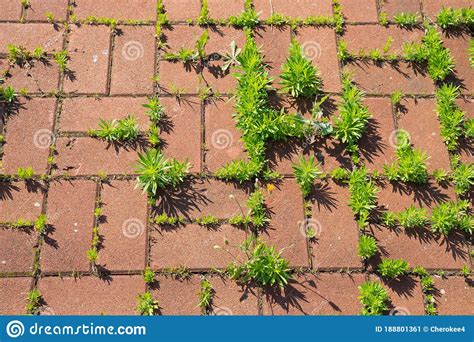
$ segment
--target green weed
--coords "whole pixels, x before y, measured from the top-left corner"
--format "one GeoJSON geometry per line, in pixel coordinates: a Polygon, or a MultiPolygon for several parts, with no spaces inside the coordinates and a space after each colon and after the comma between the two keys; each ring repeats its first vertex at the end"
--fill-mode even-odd
{"type": "Polygon", "coordinates": [[[319,168],[319,164],[313,156],[311,156],[307,159],[301,156],[298,163],[293,164],[293,168],[297,182],[302,192],[304,197],[306,197],[310,195],[315,179],[319,177],[322,173],[319,168]]]}
{"type": "Polygon", "coordinates": [[[404,210],[398,213],[396,216],[398,223],[403,227],[407,229],[416,228],[422,228],[426,226],[429,222],[425,208],[418,208],[413,205],[404,210]]]}
{"type": "Polygon", "coordinates": [[[212,304],[213,297],[214,295],[214,291],[211,283],[207,279],[203,279],[200,284],[199,299],[198,308],[199,306],[204,314],[208,312],[209,311],[212,304]]]}
{"type": "Polygon", "coordinates": [[[440,11],[436,17],[436,22],[439,26],[445,30],[466,26],[467,27],[472,28],[474,24],[474,9],[470,7],[468,8],[462,8],[456,9],[449,7],[443,7],[440,11]]]}
{"type": "Polygon", "coordinates": [[[147,267],[143,272],[143,278],[146,284],[153,284],[155,281],[156,274],[155,273],[150,267],[147,267]]]}
{"type": "Polygon", "coordinates": [[[432,231],[446,235],[455,229],[458,229],[472,235],[474,225],[473,218],[468,212],[469,208],[469,202],[466,200],[462,200],[457,202],[451,201],[442,203],[432,209],[431,225],[432,231]]]}
{"type": "Polygon", "coordinates": [[[363,260],[367,260],[373,256],[377,253],[378,249],[377,243],[374,237],[366,235],[362,235],[359,240],[358,249],[358,254],[363,260]]]}
{"type": "Polygon", "coordinates": [[[393,279],[399,277],[408,273],[409,271],[409,266],[407,262],[401,259],[383,259],[379,265],[378,270],[382,276],[393,279]]]}
{"type": "Polygon", "coordinates": [[[390,299],[387,291],[380,283],[372,281],[367,281],[358,287],[360,295],[358,297],[363,307],[362,310],[362,315],[381,315],[388,310],[388,303],[390,299]]]}
{"type": "Polygon", "coordinates": [[[420,18],[419,14],[417,13],[405,13],[401,12],[403,13],[399,13],[394,16],[395,23],[399,26],[403,28],[411,28],[417,25],[420,18]]]}
{"type": "Polygon", "coordinates": [[[137,307],[136,309],[139,314],[143,316],[152,316],[159,310],[159,306],[158,301],[154,299],[151,293],[147,292],[140,294],[137,298],[137,307]]]}
{"type": "Polygon", "coordinates": [[[368,175],[364,166],[362,168],[354,170],[351,174],[349,180],[349,188],[350,194],[349,205],[355,215],[357,215],[359,227],[363,227],[367,226],[370,213],[376,206],[378,189],[377,188],[368,175]]]}
{"type": "Polygon", "coordinates": [[[111,142],[128,142],[133,141],[137,139],[139,134],[139,127],[137,123],[137,119],[133,116],[130,115],[123,119],[107,121],[100,119],[99,127],[97,130],[90,132],[91,136],[97,137],[104,140],[111,142]]]}

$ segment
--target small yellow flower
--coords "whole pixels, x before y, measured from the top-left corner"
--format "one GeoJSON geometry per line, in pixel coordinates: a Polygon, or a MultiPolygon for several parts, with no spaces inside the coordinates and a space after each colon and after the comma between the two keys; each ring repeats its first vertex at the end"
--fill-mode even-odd
{"type": "Polygon", "coordinates": [[[267,184],[267,190],[270,194],[275,188],[276,187],[272,184],[267,184]]]}

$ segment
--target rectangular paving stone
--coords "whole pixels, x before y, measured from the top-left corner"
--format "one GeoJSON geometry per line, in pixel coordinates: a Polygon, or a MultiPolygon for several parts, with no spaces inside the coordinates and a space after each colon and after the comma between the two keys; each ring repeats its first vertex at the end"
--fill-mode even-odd
{"type": "Polygon", "coordinates": [[[29,94],[40,93],[41,95],[52,92],[57,91],[59,87],[59,68],[55,64],[39,62],[34,62],[32,67],[30,68],[15,66],[11,67],[8,74],[5,78],[6,82],[15,89],[26,89],[29,94]]]}
{"type": "MultiPolygon", "coordinates": [[[[381,250],[381,258],[402,259],[406,260],[412,267],[421,266],[432,270],[441,269],[460,269],[469,260],[467,243],[463,235],[458,232],[454,232],[447,237],[437,234],[432,233],[428,228],[407,229],[401,228],[390,229],[386,227],[376,226],[369,229],[374,235],[378,242],[379,249],[381,250]]],[[[376,258],[370,262],[375,266],[380,259],[376,258]]]]}
{"type": "Polygon", "coordinates": [[[320,28],[309,27],[298,30],[297,33],[296,38],[301,45],[305,55],[311,60],[318,70],[323,82],[323,90],[330,92],[339,92],[341,89],[340,81],[339,64],[337,58],[337,54],[336,41],[334,29],[330,28],[320,28]]]}
{"type": "Polygon", "coordinates": [[[40,47],[46,52],[51,52],[58,51],[62,49],[64,29],[60,28],[56,28],[52,25],[48,23],[29,23],[25,24],[21,23],[0,23],[0,53],[8,53],[7,46],[9,44],[13,44],[17,46],[21,46],[32,52],[35,48],[40,47]]]}
{"type": "Polygon", "coordinates": [[[34,98],[34,99],[23,101],[17,114],[10,117],[7,123],[6,128],[3,162],[4,169],[7,173],[16,174],[18,167],[32,167],[36,174],[47,172],[47,161],[49,154],[49,148],[52,142],[52,131],[56,102],[55,98],[34,98]]]}
{"type": "Polygon", "coordinates": [[[2,299],[0,302],[0,315],[20,315],[26,313],[26,299],[32,282],[32,278],[22,277],[14,277],[12,278],[0,278],[0,298],[2,299]]]}
{"type": "Polygon", "coordinates": [[[474,87],[474,70],[471,66],[468,52],[469,50],[470,35],[463,33],[465,34],[459,34],[453,35],[445,34],[443,39],[445,47],[449,49],[451,54],[454,59],[455,67],[454,77],[448,77],[453,79],[454,82],[461,85],[460,90],[463,93],[468,94],[472,94],[474,87]]]}
{"type": "Polygon", "coordinates": [[[244,9],[244,2],[240,0],[226,0],[224,7],[221,0],[208,0],[209,17],[215,19],[225,19],[231,16],[236,16],[240,14],[244,9]]]}
{"type": "Polygon", "coordinates": [[[94,213],[96,194],[96,184],[92,181],[77,180],[71,181],[53,182],[49,190],[48,203],[48,222],[51,226],[50,230],[41,248],[41,271],[46,272],[89,271],[89,262],[86,253],[90,247],[92,239],[92,231],[94,223],[94,213]]]}
{"type": "Polygon", "coordinates": [[[202,169],[201,160],[201,110],[200,99],[193,97],[188,97],[178,100],[173,97],[162,97],[160,100],[165,109],[166,118],[165,123],[161,126],[162,130],[160,137],[163,143],[163,152],[170,158],[175,158],[181,161],[187,160],[192,166],[189,172],[198,172],[202,169]],[[188,142],[183,145],[183,138],[188,142]]]}
{"type": "Polygon", "coordinates": [[[152,234],[152,245],[150,254],[151,264],[152,268],[175,268],[183,266],[193,269],[225,268],[235,260],[229,253],[222,249],[214,249],[216,245],[230,249],[233,255],[238,256],[243,262],[243,254],[236,248],[229,247],[224,245],[225,240],[229,241],[230,246],[237,246],[241,244],[248,235],[245,231],[226,224],[216,227],[205,227],[194,224],[185,224],[187,225],[176,227],[156,227],[152,234]]]}
{"type": "Polygon", "coordinates": [[[361,158],[369,170],[374,170],[383,171],[384,164],[392,164],[395,160],[395,149],[394,145],[396,132],[395,133],[394,119],[392,113],[391,101],[387,98],[366,98],[363,104],[367,106],[372,115],[365,133],[359,142],[361,158]]]}
{"type": "Polygon", "coordinates": [[[261,12],[260,17],[263,20],[268,19],[273,13],[277,13],[292,17],[306,18],[308,16],[332,16],[332,2],[329,0],[301,0],[290,2],[282,0],[254,0],[253,3],[257,12],[261,12]]]}
{"type": "Polygon", "coordinates": [[[200,13],[201,8],[201,4],[199,0],[163,0],[164,9],[165,9],[168,19],[172,21],[185,21],[188,19],[194,19],[198,17],[200,13]]]}
{"type": "Polygon", "coordinates": [[[284,63],[288,55],[288,49],[291,42],[291,33],[288,28],[260,27],[255,31],[255,41],[257,46],[261,47],[261,52],[264,58],[264,61],[267,65],[267,69],[269,72],[270,76],[274,78],[273,85],[278,88],[278,84],[280,80],[279,76],[281,72],[281,67],[284,63]]]}
{"type": "Polygon", "coordinates": [[[291,179],[287,179],[280,184],[277,184],[275,189],[266,195],[266,205],[270,214],[270,221],[269,225],[262,234],[262,239],[278,250],[283,250],[282,256],[288,260],[291,266],[299,267],[300,266],[308,266],[309,262],[306,237],[304,230],[304,220],[303,199],[300,191],[295,181],[291,179]]]}
{"type": "Polygon", "coordinates": [[[233,160],[238,159],[246,159],[247,155],[244,151],[244,145],[241,139],[241,134],[236,127],[236,122],[232,116],[234,112],[234,101],[229,99],[219,99],[219,100],[207,102],[205,106],[205,128],[206,156],[205,158],[206,168],[212,172],[214,172],[233,160]]]}
{"type": "Polygon", "coordinates": [[[105,26],[95,26],[84,25],[80,26],[72,26],[70,35],[68,48],[70,60],[68,62],[68,71],[64,80],[64,92],[86,93],[91,94],[105,93],[107,84],[107,73],[109,63],[110,45],[110,28],[105,26]]]}
{"type": "Polygon", "coordinates": [[[144,153],[144,145],[132,146],[117,146],[98,139],[85,137],[79,138],[58,138],[56,145],[57,153],[56,162],[58,167],[57,171],[59,174],[76,175],[89,175],[104,172],[108,174],[131,174],[135,173],[135,165],[137,164],[138,156],[137,152],[144,153]]]}
{"type": "Polygon", "coordinates": [[[421,9],[419,0],[385,0],[380,3],[380,10],[387,13],[388,19],[392,21],[394,16],[400,13],[416,13],[421,14],[421,9]]]}
{"type": "Polygon", "coordinates": [[[148,110],[142,106],[150,101],[146,97],[104,97],[100,98],[92,97],[75,97],[65,99],[63,102],[59,126],[60,131],[86,132],[91,129],[97,129],[101,118],[107,121],[123,119],[132,114],[136,118],[141,130],[145,131],[149,125],[149,117],[145,114],[148,110]]]}
{"type": "Polygon", "coordinates": [[[322,182],[316,185],[311,195],[312,205],[312,218],[307,221],[307,225],[315,230],[316,236],[315,240],[312,244],[313,262],[313,268],[359,268],[362,266],[359,258],[357,254],[357,250],[359,229],[355,221],[354,215],[348,205],[350,195],[347,188],[330,181],[326,183],[322,182]]]}
{"type": "Polygon", "coordinates": [[[13,0],[1,0],[0,3],[0,7],[2,8],[2,12],[0,14],[0,20],[5,20],[5,21],[9,20],[14,21],[20,20],[22,9],[22,7],[19,1],[13,0]]]}
{"type": "Polygon", "coordinates": [[[111,83],[111,94],[151,94],[154,92],[152,79],[155,72],[155,27],[119,27],[119,33],[115,38],[114,54],[113,57],[111,83]]]}
{"type": "Polygon", "coordinates": [[[389,306],[389,315],[397,316],[404,315],[423,315],[425,314],[422,289],[419,281],[417,278],[408,276],[403,276],[396,279],[382,279],[372,275],[370,280],[380,282],[388,291],[391,302],[389,306]]]}
{"type": "Polygon", "coordinates": [[[140,270],[145,268],[145,254],[147,247],[147,235],[146,231],[147,227],[147,200],[146,195],[140,189],[136,188],[136,181],[114,181],[109,184],[104,184],[101,192],[102,212],[102,219],[99,227],[103,240],[102,246],[99,251],[99,264],[108,270],[118,271],[140,270]]]}
{"type": "Polygon", "coordinates": [[[386,27],[376,24],[372,25],[352,25],[348,26],[342,38],[347,43],[347,47],[350,52],[357,54],[362,49],[368,54],[373,49],[378,49],[381,53],[389,38],[391,38],[392,42],[387,53],[390,54],[394,53],[398,55],[402,54],[403,45],[408,42],[416,42],[420,43],[424,33],[422,29],[418,29],[406,30],[394,25],[386,27]]]}
{"type": "Polygon", "coordinates": [[[160,308],[158,315],[200,315],[200,309],[198,306],[199,301],[198,294],[200,287],[200,280],[195,276],[192,277],[186,280],[177,280],[172,277],[158,276],[157,281],[158,285],[154,287],[153,294],[154,298],[158,301],[160,308]]]}
{"type": "Polygon", "coordinates": [[[213,277],[209,279],[215,292],[212,303],[212,315],[222,316],[223,315],[258,315],[258,307],[257,288],[250,286],[237,284],[235,281],[219,277],[213,277]]]}
{"type": "Polygon", "coordinates": [[[162,93],[169,94],[175,96],[181,94],[197,94],[200,86],[205,86],[205,82],[201,82],[201,76],[202,68],[184,64],[181,62],[175,62],[161,61],[159,64],[159,86],[162,93]]]}
{"type": "Polygon", "coordinates": [[[53,16],[54,20],[65,20],[67,12],[68,2],[67,0],[46,0],[48,1],[40,0],[29,0],[29,6],[26,13],[26,18],[28,21],[33,20],[43,21],[47,21],[46,13],[50,12],[53,16]]]}
{"type": "Polygon", "coordinates": [[[356,1],[350,0],[339,0],[342,10],[344,16],[347,21],[352,23],[356,22],[373,23],[377,23],[378,21],[377,5],[376,0],[360,0],[356,1]]]}
{"type": "Polygon", "coordinates": [[[409,64],[402,62],[398,63],[396,68],[388,63],[384,63],[380,66],[368,63],[367,64],[358,62],[349,64],[347,68],[354,76],[354,81],[365,91],[371,94],[390,94],[401,89],[406,94],[432,94],[434,91],[434,84],[427,74],[423,74],[418,71],[413,69],[409,64]]]}
{"type": "Polygon", "coordinates": [[[453,276],[446,279],[435,277],[435,303],[439,315],[474,315],[474,288],[470,279],[465,279],[467,278],[453,276]]]}
{"type": "Polygon", "coordinates": [[[109,280],[103,280],[94,276],[86,276],[78,278],[66,277],[45,277],[40,279],[38,288],[42,295],[45,302],[44,310],[55,315],[132,315],[137,314],[135,310],[136,306],[136,298],[139,294],[144,292],[145,288],[142,276],[138,275],[132,276],[120,276],[116,275],[109,280]]]}
{"type": "Polygon", "coordinates": [[[75,0],[74,12],[77,16],[78,19],[84,19],[89,16],[111,18],[119,20],[155,20],[156,16],[156,1],[150,0],[103,0],[99,2],[88,0],[75,0]]]}
{"type": "Polygon", "coordinates": [[[14,222],[21,218],[22,220],[34,221],[41,213],[41,207],[43,199],[43,191],[39,184],[26,184],[23,182],[0,182],[0,222],[14,222]]]}
{"type": "Polygon", "coordinates": [[[357,298],[359,296],[358,287],[365,281],[365,275],[361,274],[320,273],[315,275],[305,274],[307,275],[297,276],[282,290],[277,288],[266,291],[263,308],[264,315],[355,315],[359,314],[361,310],[361,306],[357,298]]]}
{"type": "Polygon", "coordinates": [[[247,187],[232,183],[228,183],[212,179],[195,179],[191,180],[186,180],[178,187],[174,191],[170,189],[166,189],[159,192],[157,203],[157,214],[164,212],[169,216],[183,216],[187,218],[199,218],[211,214],[220,219],[226,219],[238,214],[247,214],[248,210],[246,204],[248,198],[249,192],[247,187]]]}
{"type": "Polygon", "coordinates": [[[0,251],[0,273],[10,273],[31,272],[33,269],[34,250],[37,240],[37,236],[33,229],[29,228],[14,228],[12,229],[0,227],[0,241],[2,248],[0,251]]]}
{"type": "Polygon", "coordinates": [[[437,169],[450,170],[450,160],[447,148],[440,134],[440,124],[435,111],[437,106],[435,99],[420,99],[416,100],[408,99],[403,104],[404,108],[402,113],[399,115],[398,124],[399,128],[408,132],[411,142],[415,148],[426,152],[429,157],[427,164],[430,173],[437,169]],[[422,124],[419,123],[421,118],[422,124]]]}

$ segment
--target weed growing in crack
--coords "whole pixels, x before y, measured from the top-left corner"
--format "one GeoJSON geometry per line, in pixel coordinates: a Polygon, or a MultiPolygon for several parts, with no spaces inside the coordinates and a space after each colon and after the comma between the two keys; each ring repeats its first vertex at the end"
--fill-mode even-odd
{"type": "Polygon", "coordinates": [[[243,12],[236,16],[231,16],[228,20],[228,24],[233,26],[238,27],[252,28],[260,24],[259,16],[255,9],[253,8],[252,4],[252,0],[245,0],[245,5],[244,3],[245,8],[243,12]]]}
{"type": "Polygon", "coordinates": [[[37,314],[43,300],[42,296],[39,290],[37,289],[33,289],[28,293],[27,298],[27,302],[26,309],[27,313],[31,315],[35,315],[37,314]]]}
{"type": "Polygon", "coordinates": [[[399,107],[403,98],[404,94],[402,91],[398,90],[399,91],[394,91],[391,95],[391,102],[394,107],[399,107]]]}
{"type": "Polygon", "coordinates": [[[405,13],[401,12],[403,13],[399,13],[394,16],[394,20],[397,25],[403,28],[411,28],[417,26],[417,25],[419,21],[420,17],[418,13],[405,13]]]}
{"type": "Polygon", "coordinates": [[[322,173],[319,168],[319,164],[313,156],[311,156],[307,159],[301,156],[299,162],[294,164],[292,166],[298,184],[302,192],[304,197],[306,197],[310,195],[314,182],[322,173]]]}
{"type": "Polygon", "coordinates": [[[394,181],[411,182],[419,184],[425,184],[428,180],[428,174],[426,162],[428,158],[425,153],[418,150],[413,149],[410,143],[408,134],[403,131],[399,131],[397,135],[397,140],[396,155],[397,161],[390,165],[384,165],[384,173],[390,181],[394,181]]]}
{"type": "Polygon", "coordinates": [[[174,187],[183,181],[191,166],[187,161],[181,162],[175,159],[166,159],[165,155],[160,150],[152,149],[146,151],[144,154],[138,153],[139,161],[136,170],[139,175],[138,178],[138,186],[150,196],[155,197],[158,190],[170,186],[174,187]]]}
{"type": "Polygon", "coordinates": [[[10,104],[16,101],[18,95],[13,87],[9,86],[5,87],[5,88],[0,86],[0,101],[3,102],[7,102],[5,103],[10,104]]]}
{"type": "Polygon", "coordinates": [[[348,150],[351,154],[358,153],[358,142],[365,131],[372,115],[371,114],[366,106],[361,103],[364,98],[364,94],[352,81],[348,74],[344,74],[342,84],[342,99],[338,107],[340,115],[334,120],[334,136],[346,145],[348,150]]]}
{"type": "Polygon", "coordinates": [[[154,222],[159,225],[168,226],[174,226],[179,225],[184,223],[184,218],[180,216],[169,216],[165,213],[163,213],[155,217],[154,222]]]}
{"type": "Polygon", "coordinates": [[[372,315],[381,315],[388,310],[388,302],[391,301],[387,291],[380,283],[372,281],[367,281],[358,287],[359,291],[359,299],[363,307],[362,310],[362,314],[367,316],[372,315]]]}
{"type": "Polygon", "coordinates": [[[137,139],[139,134],[139,127],[137,123],[137,119],[133,116],[130,115],[123,119],[106,121],[100,118],[99,129],[90,132],[90,135],[110,142],[128,142],[133,141],[137,139]]]}
{"type": "Polygon", "coordinates": [[[280,84],[282,85],[281,91],[284,93],[288,93],[294,97],[304,97],[308,98],[313,97],[320,93],[321,91],[322,82],[318,75],[318,71],[309,59],[303,55],[303,51],[301,46],[296,39],[293,39],[289,49],[289,56],[282,67],[281,80],[280,84]]]}
{"type": "Polygon", "coordinates": [[[36,220],[34,224],[34,228],[35,230],[38,234],[42,234],[46,231],[47,225],[47,221],[48,219],[46,215],[44,214],[40,214],[36,220]]]}
{"type": "Polygon", "coordinates": [[[145,283],[149,285],[154,283],[155,281],[156,274],[155,273],[150,267],[147,267],[143,272],[143,278],[145,282],[145,283]]]}
{"type": "Polygon", "coordinates": [[[46,54],[40,46],[31,51],[26,50],[24,47],[11,44],[7,44],[7,57],[10,63],[20,65],[18,66],[30,65],[32,61],[37,60],[42,60],[46,59],[46,54]]]}
{"type": "Polygon", "coordinates": [[[258,229],[262,229],[269,221],[268,215],[267,213],[267,209],[265,205],[265,197],[263,191],[257,183],[256,189],[249,197],[247,201],[247,206],[249,209],[249,215],[252,224],[254,228],[258,229]]]}
{"type": "Polygon", "coordinates": [[[159,309],[159,305],[157,300],[155,300],[150,292],[146,292],[142,294],[140,294],[137,298],[137,305],[136,310],[140,315],[145,316],[153,316],[159,309]]]}
{"type": "Polygon", "coordinates": [[[378,266],[378,271],[380,272],[381,276],[386,277],[392,279],[397,278],[408,273],[409,271],[409,266],[407,262],[401,259],[383,259],[378,266]]]}
{"type": "Polygon", "coordinates": [[[218,218],[211,214],[198,218],[197,217],[194,221],[199,225],[204,226],[208,226],[208,227],[217,225],[220,222],[218,218]]]}
{"type": "MultiPolygon", "coordinates": [[[[245,283],[254,281],[263,286],[270,285],[270,286],[277,285],[282,288],[288,284],[288,282],[292,277],[288,261],[284,259],[281,255],[283,251],[276,251],[275,247],[271,247],[267,245],[253,236],[249,236],[242,244],[239,248],[246,254],[247,260],[244,262],[235,262],[229,265],[226,270],[230,277],[235,280],[241,281],[245,283]]],[[[226,251],[232,255],[227,249],[226,251]]]]}
{"type": "Polygon", "coordinates": [[[17,177],[22,180],[30,180],[32,179],[34,175],[34,171],[32,167],[28,167],[24,168],[23,167],[19,167],[17,170],[17,177]]]}
{"type": "Polygon", "coordinates": [[[459,94],[459,86],[452,84],[446,84],[446,83],[439,87],[436,92],[437,108],[437,112],[441,127],[441,135],[449,151],[453,151],[457,149],[459,140],[464,134],[465,113],[459,109],[456,103],[456,99],[459,94]]]}
{"type": "Polygon", "coordinates": [[[372,257],[377,253],[378,249],[377,243],[374,237],[367,235],[362,235],[359,240],[358,249],[358,255],[364,260],[366,260],[372,257]]]}
{"type": "Polygon", "coordinates": [[[465,200],[462,200],[457,202],[451,201],[442,203],[432,209],[431,224],[432,231],[446,235],[455,229],[458,229],[467,233],[468,234],[472,234],[474,225],[473,218],[469,213],[469,201],[465,200]]]}
{"type": "Polygon", "coordinates": [[[350,194],[349,205],[353,212],[357,217],[358,226],[362,228],[367,226],[370,213],[376,206],[378,189],[377,188],[368,175],[365,166],[359,169],[356,169],[351,173],[348,181],[350,194]]]}
{"type": "Polygon", "coordinates": [[[53,54],[54,60],[58,65],[60,69],[61,72],[65,72],[67,69],[67,63],[69,59],[68,51],[66,50],[62,50],[53,54]]]}
{"type": "Polygon", "coordinates": [[[333,24],[335,28],[336,33],[341,35],[344,31],[345,25],[345,21],[344,16],[342,12],[342,7],[339,2],[338,0],[333,0],[333,14],[334,12],[333,20],[333,24]]]}
{"type": "Polygon", "coordinates": [[[444,45],[440,34],[433,25],[427,25],[425,28],[426,32],[424,38],[423,36],[422,41],[427,53],[428,64],[427,69],[428,73],[433,80],[438,81],[442,81],[453,72],[455,67],[454,60],[449,51],[444,45]]]}
{"type": "Polygon", "coordinates": [[[385,27],[389,25],[388,16],[388,14],[387,13],[382,11],[382,12],[379,13],[379,19],[378,17],[379,24],[385,27]]]}
{"type": "Polygon", "coordinates": [[[101,241],[101,237],[99,231],[99,229],[96,225],[93,229],[93,235],[91,243],[91,247],[86,253],[88,259],[91,264],[93,272],[97,273],[98,269],[97,268],[97,264],[99,248],[101,241]]]}
{"type": "Polygon", "coordinates": [[[235,42],[236,41],[232,41],[230,45],[230,50],[223,57],[223,66],[222,64],[221,69],[224,73],[225,72],[230,69],[231,66],[237,66],[241,64],[238,60],[238,58],[242,50],[238,48],[235,42]]]}
{"type": "Polygon", "coordinates": [[[472,38],[471,37],[469,44],[468,50],[469,60],[471,68],[474,68],[474,39],[472,38]]]}
{"type": "Polygon", "coordinates": [[[200,284],[199,297],[199,301],[198,305],[201,309],[203,314],[207,314],[210,311],[213,299],[214,294],[214,290],[209,280],[205,279],[203,279],[200,284]]]}

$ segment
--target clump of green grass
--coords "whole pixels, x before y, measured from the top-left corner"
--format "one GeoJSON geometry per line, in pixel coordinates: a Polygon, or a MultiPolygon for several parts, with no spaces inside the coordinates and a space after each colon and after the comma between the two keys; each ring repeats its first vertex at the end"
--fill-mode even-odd
{"type": "Polygon", "coordinates": [[[474,39],[472,38],[471,37],[469,44],[468,50],[469,60],[471,68],[474,68],[474,39]]]}
{"type": "Polygon", "coordinates": [[[301,156],[298,163],[293,164],[293,168],[297,182],[302,192],[304,197],[308,197],[311,192],[315,179],[319,177],[322,173],[319,168],[319,164],[313,156],[311,156],[307,159],[301,156]]]}
{"type": "Polygon", "coordinates": [[[39,308],[40,308],[43,301],[43,298],[39,290],[35,288],[35,289],[32,290],[28,292],[26,310],[28,314],[34,315],[38,313],[39,308]]]}
{"type": "Polygon", "coordinates": [[[154,222],[159,225],[173,226],[183,224],[184,222],[184,218],[180,216],[169,216],[165,213],[163,213],[155,217],[154,222]]]}
{"type": "Polygon", "coordinates": [[[388,20],[388,16],[386,12],[381,11],[379,14],[379,16],[378,20],[380,25],[384,26],[388,26],[389,22],[388,20]]]}
{"type": "Polygon", "coordinates": [[[362,312],[363,315],[381,315],[388,310],[388,305],[390,298],[387,291],[380,283],[372,281],[367,281],[358,287],[360,295],[358,297],[363,307],[362,312]]]}
{"type": "Polygon", "coordinates": [[[257,188],[249,197],[247,201],[247,206],[249,209],[249,214],[252,223],[255,228],[260,229],[264,227],[269,221],[267,210],[265,203],[265,197],[263,192],[261,188],[257,186],[257,188]]]}
{"type": "Polygon", "coordinates": [[[187,161],[184,162],[180,162],[175,159],[167,159],[161,151],[154,149],[149,149],[144,154],[138,153],[139,161],[136,170],[139,175],[138,178],[138,186],[150,196],[155,197],[158,190],[170,186],[174,187],[183,181],[191,166],[187,161]]]}
{"type": "Polygon", "coordinates": [[[427,162],[428,158],[425,153],[418,150],[413,149],[410,143],[408,134],[404,131],[399,131],[396,138],[397,140],[396,155],[397,161],[390,165],[384,165],[384,170],[385,174],[389,180],[394,181],[411,182],[419,184],[425,184],[428,180],[428,174],[426,162],[427,162]]]}
{"type": "Polygon", "coordinates": [[[318,71],[307,57],[303,55],[303,51],[301,46],[296,39],[293,39],[290,45],[289,52],[289,56],[282,67],[281,80],[280,84],[282,85],[281,91],[289,94],[294,97],[313,97],[320,93],[321,91],[322,82],[318,75],[318,71]]]}
{"type": "Polygon", "coordinates": [[[26,180],[30,180],[32,179],[34,175],[34,171],[32,167],[28,167],[24,168],[23,167],[19,167],[17,170],[17,176],[19,179],[26,180]]]}
{"type": "Polygon", "coordinates": [[[403,13],[399,13],[394,16],[394,20],[397,25],[403,28],[411,28],[417,25],[419,21],[420,17],[418,13],[407,13],[401,12],[403,13]]]}
{"type": "Polygon", "coordinates": [[[469,192],[474,185],[474,163],[466,164],[461,162],[459,156],[454,156],[451,163],[453,169],[452,180],[454,184],[454,189],[457,195],[464,195],[469,192]]]}
{"type": "Polygon", "coordinates": [[[460,140],[464,133],[465,113],[456,105],[456,99],[459,94],[459,86],[445,83],[436,90],[437,112],[441,127],[441,135],[444,141],[447,146],[448,150],[453,151],[457,149],[459,140],[460,140]]]}
{"type": "Polygon", "coordinates": [[[243,12],[236,16],[231,16],[228,20],[228,24],[233,26],[238,27],[252,28],[260,24],[259,15],[253,7],[252,4],[252,0],[245,0],[244,7],[245,7],[243,12]]]}
{"type": "Polygon", "coordinates": [[[13,87],[9,86],[5,87],[1,87],[0,85],[0,101],[9,104],[13,103],[16,99],[18,95],[13,87]]]}
{"type": "Polygon", "coordinates": [[[142,294],[140,294],[137,298],[137,306],[136,310],[140,315],[145,316],[153,316],[159,309],[159,305],[157,300],[155,300],[150,292],[146,292],[142,294]]]}
{"type": "Polygon", "coordinates": [[[400,212],[396,216],[399,225],[407,229],[416,228],[422,228],[426,226],[429,222],[425,208],[418,208],[413,205],[400,212]]]}
{"type": "Polygon", "coordinates": [[[425,29],[426,31],[425,36],[421,39],[426,50],[428,62],[427,71],[431,78],[436,81],[444,81],[446,77],[453,72],[455,67],[454,60],[449,50],[443,45],[443,41],[440,34],[434,26],[428,25],[425,29]]]}
{"type": "Polygon", "coordinates": [[[345,21],[342,9],[342,7],[338,0],[333,0],[333,25],[337,34],[342,34],[344,31],[345,25],[345,21]]]}
{"type": "Polygon", "coordinates": [[[364,94],[352,81],[349,75],[345,73],[342,83],[342,99],[338,107],[339,111],[339,115],[334,122],[334,134],[337,139],[346,144],[349,152],[354,153],[358,152],[358,142],[365,131],[372,115],[370,113],[367,106],[363,105],[364,94]]]}
{"type": "Polygon", "coordinates": [[[377,188],[368,175],[365,167],[356,169],[351,173],[348,181],[350,194],[349,205],[353,212],[357,216],[357,220],[359,227],[366,227],[368,224],[369,216],[371,211],[376,208],[377,196],[378,190],[377,188]]]}
{"type": "Polygon", "coordinates": [[[36,220],[34,224],[34,228],[37,233],[42,234],[45,232],[47,225],[47,221],[48,219],[46,215],[44,214],[40,214],[36,220]]]}
{"type": "Polygon", "coordinates": [[[60,69],[61,72],[65,72],[67,69],[67,63],[69,59],[68,51],[66,50],[62,50],[58,52],[55,52],[53,55],[55,61],[58,65],[60,69]]]}
{"type": "Polygon", "coordinates": [[[195,221],[198,224],[202,226],[214,226],[218,224],[219,223],[219,219],[213,215],[211,214],[198,218],[196,218],[195,221]]]}
{"type": "Polygon", "coordinates": [[[398,90],[399,91],[394,91],[391,95],[391,102],[393,106],[398,107],[399,107],[403,98],[404,94],[402,91],[398,90]]]}
{"type": "Polygon", "coordinates": [[[372,257],[377,253],[378,249],[377,243],[374,237],[367,235],[362,235],[359,240],[358,249],[358,255],[364,260],[366,260],[372,257]]]}
{"type": "Polygon", "coordinates": [[[449,7],[443,7],[437,15],[436,18],[436,22],[439,26],[445,30],[450,29],[457,28],[465,26],[471,28],[473,27],[474,23],[474,9],[470,7],[464,8],[460,8],[456,9],[449,7]]]}
{"type": "Polygon", "coordinates": [[[248,237],[240,247],[244,251],[247,256],[247,260],[242,263],[236,263],[230,264],[227,268],[227,272],[232,279],[244,282],[254,281],[263,286],[270,285],[270,286],[277,285],[282,288],[287,285],[292,276],[288,261],[281,256],[282,251],[276,251],[275,247],[271,247],[252,236],[248,237]]]}
{"type": "Polygon", "coordinates": [[[442,203],[432,209],[431,225],[432,231],[447,235],[455,229],[458,229],[472,235],[474,225],[473,218],[468,212],[469,208],[469,201],[465,200],[456,202],[450,201],[442,203]]]}
{"type": "Polygon", "coordinates": [[[107,121],[100,119],[99,125],[98,129],[90,132],[90,135],[110,142],[128,142],[133,141],[137,139],[139,134],[139,127],[137,123],[137,119],[133,116],[130,115],[123,119],[107,121]]]}
{"type": "Polygon", "coordinates": [[[31,61],[38,60],[42,60],[46,59],[46,54],[41,47],[36,47],[33,51],[29,51],[25,48],[21,46],[17,46],[13,44],[7,44],[7,57],[10,63],[16,64],[22,66],[26,64],[30,64],[31,61]]]}
{"type": "Polygon", "coordinates": [[[383,259],[379,265],[378,270],[382,276],[392,279],[399,277],[408,273],[409,271],[409,266],[407,262],[401,259],[383,259]]]}
{"type": "Polygon", "coordinates": [[[150,267],[147,267],[143,272],[143,278],[146,284],[153,284],[155,281],[156,274],[155,273],[150,267]]]}

